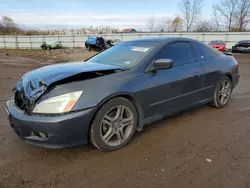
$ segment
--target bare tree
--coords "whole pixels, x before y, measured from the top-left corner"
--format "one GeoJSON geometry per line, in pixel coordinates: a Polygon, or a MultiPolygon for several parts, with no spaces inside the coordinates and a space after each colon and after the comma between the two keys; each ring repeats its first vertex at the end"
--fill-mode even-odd
{"type": "Polygon", "coordinates": [[[219,19],[220,21],[220,16],[218,11],[215,4],[214,6],[213,4],[212,9],[212,17],[213,23],[214,27],[213,25],[215,31],[219,31],[221,29],[221,25],[219,19]]]}
{"type": "Polygon", "coordinates": [[[204,20],[200,21],[196,26],[196,27],[195,31],[200,32],[210,32],[214,30],[213,25],[212,26],[211,22],[204,20]]]}
{"type": "Polygon", "coordinates": [[[150,16],[147,21],[147,29],[149,32],[153,32],[156,31],[156,22],[154,16],[150,16]]]}
{"type": "Polygon", "coordinates": [[[3,25],[3,26],[11,28],[16,27],[17,27],[17,26],[12,18],[5,16],[3,16],[1,21],[3,25]]]}
{"type": "Polygon", "coordinates": [[[0,22],[0,33],[5,34],[15,34],[19,32],[20,32],[20,30],[17,25],[12,18],[5,16],[3,16],[0,22]]]}
{"type": "Polygon", "coordinates": [[[183,15],[183,17],[182,18],[186,28],[186,31],[190,31],[191,28],[197,20],[199,15],[200,15],[202,8],[203,4],[203,0],[182,0],[179,2],[179,6],[181,11],[183,15]]]}
{"type": "Polygon", "coordinates": [[[231,31],[235,15],[236,15],[237,1],[239,0],[222,0],[218,3],[220,4],[215,5],[216,9],[224,19],[225,20],[226,28],[227,26],[228,31],[231,31]]]}
{"type": "Polygon", "coordinates": [[[244,31],[249,21],[248,18],[249,20],[248,16],[250,15],[250,0],[239,0],[237,6],[238,4],[237,9],[237,11],[235,16],[237,21],[236,25],[238,29],[238,31],[244,31]]]}
{"type": "Polygon", "coordinates": [[[172,31],[172,19],[171,18],[167,18],[166,23],[166,31],[168,32],[172,31]]]}
{"type": "Polygon", "coordinates": [[[171,31],[172,24],[172,20],[171,18],[163,17],[157,20],[157,31],[163,32],[166,31],[171,31]]]}
{"type": "Polygon", "coordinates": [[[165,31],[166,23],[165,18],[163,17],[158,20],[156,21],[158,22],[157,25],[157,31],[164,32],[165,31]]]}
{"type": "Polygon", "coordinates": [[[182,27],[182,21],[180,17],[179,16],[175,17],[172,21],[172,30],[175,32],[180,31],[182,27]]]}

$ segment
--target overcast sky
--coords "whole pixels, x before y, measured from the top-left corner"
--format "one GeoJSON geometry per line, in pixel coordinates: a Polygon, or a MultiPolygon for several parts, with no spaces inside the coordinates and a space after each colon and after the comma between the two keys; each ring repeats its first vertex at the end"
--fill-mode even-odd
{"type": "MultiPolygon", "coordinates": [[[[15,20],[15,22],[24,27],[33,28],[77,28],[94,25],[95,26],[105,25],[123,28],[145,28],[148,17],[152,15],[156,18],[169,17],[173,17],[180,14],[178,7],[178,0],[0,0],[0,16],[9,16],[15,20]]],[[[211,14],[211,8],[213,4],[217,2],[217,0],[204,0],[203,18],[208,18],[211,14]]]]}

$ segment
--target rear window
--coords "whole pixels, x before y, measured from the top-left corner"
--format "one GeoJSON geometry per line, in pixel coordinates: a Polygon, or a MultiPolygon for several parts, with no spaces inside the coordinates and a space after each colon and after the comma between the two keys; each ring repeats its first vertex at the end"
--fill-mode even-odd
{"type": "Polygon", "coordinates": [[[197,42],[199,41],[195,42],[194,41],[194,45],[193,43],[197,57],[200,60],[202,60],[217,56],[221,53],[220,52],[208,45],[201,42],[197,42]]]}
{"type": "Polygon", "coordinates": [[[215,44],[219,45],[222,44],[226,44],[222,41],[211,41],[210,44],[215,44]]]}

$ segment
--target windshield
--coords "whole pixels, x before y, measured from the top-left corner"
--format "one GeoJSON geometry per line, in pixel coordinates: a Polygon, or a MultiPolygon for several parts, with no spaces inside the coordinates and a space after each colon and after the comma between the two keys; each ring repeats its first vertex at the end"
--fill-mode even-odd
{"type": "Polygon", "coordinates": [[[219,44],[217,45],[221,44],[225,44],[224,43],[223,41],[211,41],[210,44],[219,44]]]}
{"type": "Polygon", "coordinates": [[[96,63],[114,65],[126,68],[131,68],[136,65],[152,51],[156,46],[156,42],[140,41],[136,42],[127,42],[121,43],[108,49],[101,53],[87,60],[87,62],[92,62],[96,63]]]}

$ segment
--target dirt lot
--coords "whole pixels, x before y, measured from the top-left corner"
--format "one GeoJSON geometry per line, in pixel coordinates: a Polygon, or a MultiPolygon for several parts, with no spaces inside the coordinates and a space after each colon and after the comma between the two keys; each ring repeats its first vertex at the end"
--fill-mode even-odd
{"type": "MultiPolygon", "coordinates": [[[[19,60],[23,58],[24,58],[30,62],[30,59],[27,59],[27,57],[32,59],[33,62],[35,59],[35,62],[39,61],[41,62],[50,64],[55,63],[68,61],[72,61],[85,59],[92,55],[93,55],[97,52],[90,51],[92,52],[87,51],[85,48],[72,49],[67,48],[67,49],[48,50],[34,49],[26,50],[28,49],[17,49],[19,50],[13,49],[0,49],[0,57],[3,55],[18,57],[20,58],[15,60],[16,61],[17,61],[19,66],[20,65],[19,60]]],[[[10,59],[1,58],[0,63],[9,63],[10,59]]],[[[12,58],[11,61],[13,60],[12,58]]],[[[31,66],[33,65],[32,63],[31,66]]]]}
{"type": "MultiPolygon", "coordinates": [[[[236,188],[250,187],[250,79],[250,55],[235,55],[240,64],[241,78],[240,82],[233,94],[233,98],[229,106],[223,109],[219,110],[206,106],[180,114],[166,120],[158,122],[146,127],[141,133],[137,133],[131,144],[121,150],[110,153],[102,153],[90,145],[83,148],[77,148],[58,150],[45,149],[29,145],[19,140],[15,133],[10,129],[4,109],[5,102],[14,84],[23,73],[46,64],[43,60],[51,59],[25,55],[11,51],[7,57],[4,51],[0,51],[0,82],[1,87],[0,102],[0,188],[16,187],[21,188],[60,187],[65,188],[74,187],[81,188],[85,187],[92,188],[119,187],[136,188],[169,187],[173,188],[177,187],[218,188],[236,188]],[[21,55],[26,57],[17,57],[12,55],[21,55]]],[[[75,60],[85,58],[91,54],[87,52],[72,52],[68,53],[71,60],[75,60]]],[[[65,52],[60,52],[63,60],[68,60],[65,52]]]]}

